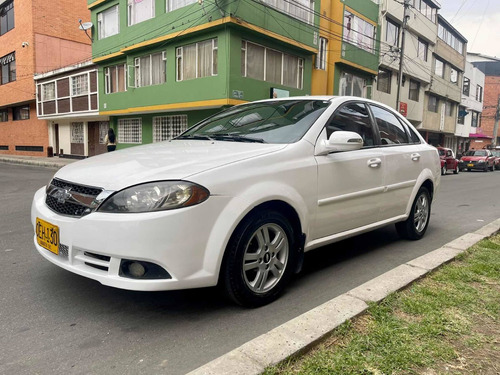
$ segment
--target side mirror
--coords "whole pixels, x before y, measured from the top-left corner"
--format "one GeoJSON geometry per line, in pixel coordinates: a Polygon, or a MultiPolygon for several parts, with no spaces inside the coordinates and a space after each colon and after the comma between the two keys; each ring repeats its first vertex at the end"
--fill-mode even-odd
{"type": "Polygon", "coordinates": [[[363,140],[361,136],[357,133],[348,131],[335,131],[330,137],[327,141],[324,141],[316,155],[326,155],[332,152],[351,151],[360,149],[363,145],[363,140]]]}

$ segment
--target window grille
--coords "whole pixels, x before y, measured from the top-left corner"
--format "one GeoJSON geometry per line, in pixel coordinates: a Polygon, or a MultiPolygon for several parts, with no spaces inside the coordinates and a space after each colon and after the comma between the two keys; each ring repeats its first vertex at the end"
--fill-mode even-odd
{"type": "Polygon", "coordinates": [[[84,143],[84,123],[82,122],[72,122],[71,125],[71,143],[80,143],[78,144],[84,143]]]}
{"type": "Polygon", "coordinates": [[[99,144],[105,144],[105,138],[108,133],[109,126],[109,122],[105,121],[106,122],[99,122],[99,144]]]}
{"type": "Polygon", "coordinates": [[[153,118],[153,142],[159,142],[172,139],[180,134],[186,130],[188,125],[187,115],[177,115],[173,116],[161,116],[153,118]]]}
{"type": "Polygon", "coordinates": [[[42,101],[47,101],[56,99],[55,98],[55,82],[50,82],[52,83],[43,84],[42,87],[42,101]]]}
{"type": "Polygon", "coordinates": [[[88,86],[88,76],[85,72],[85,74],[73,77],[72,77],[71,81],[72,91],[72,96],[83,95],[88,94],[89,91],[88,86]]]}
{"type": "Polygon", "coordinates": [[[142,119],[138,118],[131,119],[118,119],[118,143],[141,144],[142,142],[142,119]]]}

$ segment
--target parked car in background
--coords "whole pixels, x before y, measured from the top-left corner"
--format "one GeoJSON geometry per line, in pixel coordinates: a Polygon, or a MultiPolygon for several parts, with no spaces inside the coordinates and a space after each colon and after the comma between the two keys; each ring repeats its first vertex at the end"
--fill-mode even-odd
{"type": "Polygon", "coordinates": [[[461,160],[464,166],[464,169],[468,171],[478,169],[486,172],[490,170],[493,171],[494,167],[495,158],[490,150],[486,149],[482,149],[480,150],[470,150],[466,152],[464,156],[462,156],[461,160]]]}
{"type": "Polygon", "coordinates": [[[495,157],[495,160],[494,165],[495,169],[500,170],[500,149],[496,149],[491,151],[493,156],[495,157]]]}
{"type": "Polygon", "coordinates": [[[254,102],[232,107],[195,125],[173,140],[129,148],[79,161],[59,170],[48,185],[38,190],[34,197],[31,214],[36,250],[47,260],[66,270],[117,288],[146,291],[170,290],[213,286],[220,283],[230,298],[242,305],[254,307],[271,302],[281,293],[294,273],[300,271],[304,252],[393,223],[401,237],[413,240],[423,238],[429,223],[432,203],[440,181],[440,164],[437,150],[428,144],[405,118],[385,105],[357,97],[317,97],[307,96],[254,102]]]}
{"type": "Polygon", "coordinates": [[[440,158],[441,164],[441,174],[444,175],[449,171],[453,171],[454,175],[459,173],[459,160],[455,156],[455,155],[452,149],[441,147],[437,147],[440,158]]]}

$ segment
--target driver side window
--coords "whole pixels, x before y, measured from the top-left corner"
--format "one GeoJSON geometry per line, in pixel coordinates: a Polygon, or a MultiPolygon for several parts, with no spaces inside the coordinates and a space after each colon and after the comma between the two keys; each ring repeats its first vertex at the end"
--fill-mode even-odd
{"type": "Polygon", "coordinates": [[[330,119],[326,125],[327,137],[329,138],[334,131],[350,131],[358,133],[363,138],[363,147],[375,145],[373,129],[368,111],[366,105],[362,103],[348,103],[339,108],[330,119]]]}

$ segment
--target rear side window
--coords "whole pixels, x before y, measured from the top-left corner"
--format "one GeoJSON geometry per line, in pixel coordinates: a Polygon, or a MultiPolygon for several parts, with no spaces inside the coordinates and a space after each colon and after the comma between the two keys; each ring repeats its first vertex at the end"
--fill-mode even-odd
{"type": "Polygon", "coordinates": [[[408,126],[408,130],[410,135],[411,141],[413,143],[421,143],[421,141],[417,134],[416,133],[412,128],[408,126]]]}
{"type": "Polygon", "coordinates": [[[407,134],[403,126],[399,121],[395,115],[386,110],[376,106],[370,105],[372,111],[375,119],[378,126],[380,136],[381,144],[386,145],[405,144],[409,143],[407,134]]]}
{"type": "Polygon", "coordinates": [[[337,110],[327,123],[326,128],[328,138],[336,131],[350,131],[358,133],[363,139],[363,146],[373,146],[375,143],[373,129],[371,123],[369,114],[366,105],[362,103],[350,103],[344,105],[337,110]]]}

